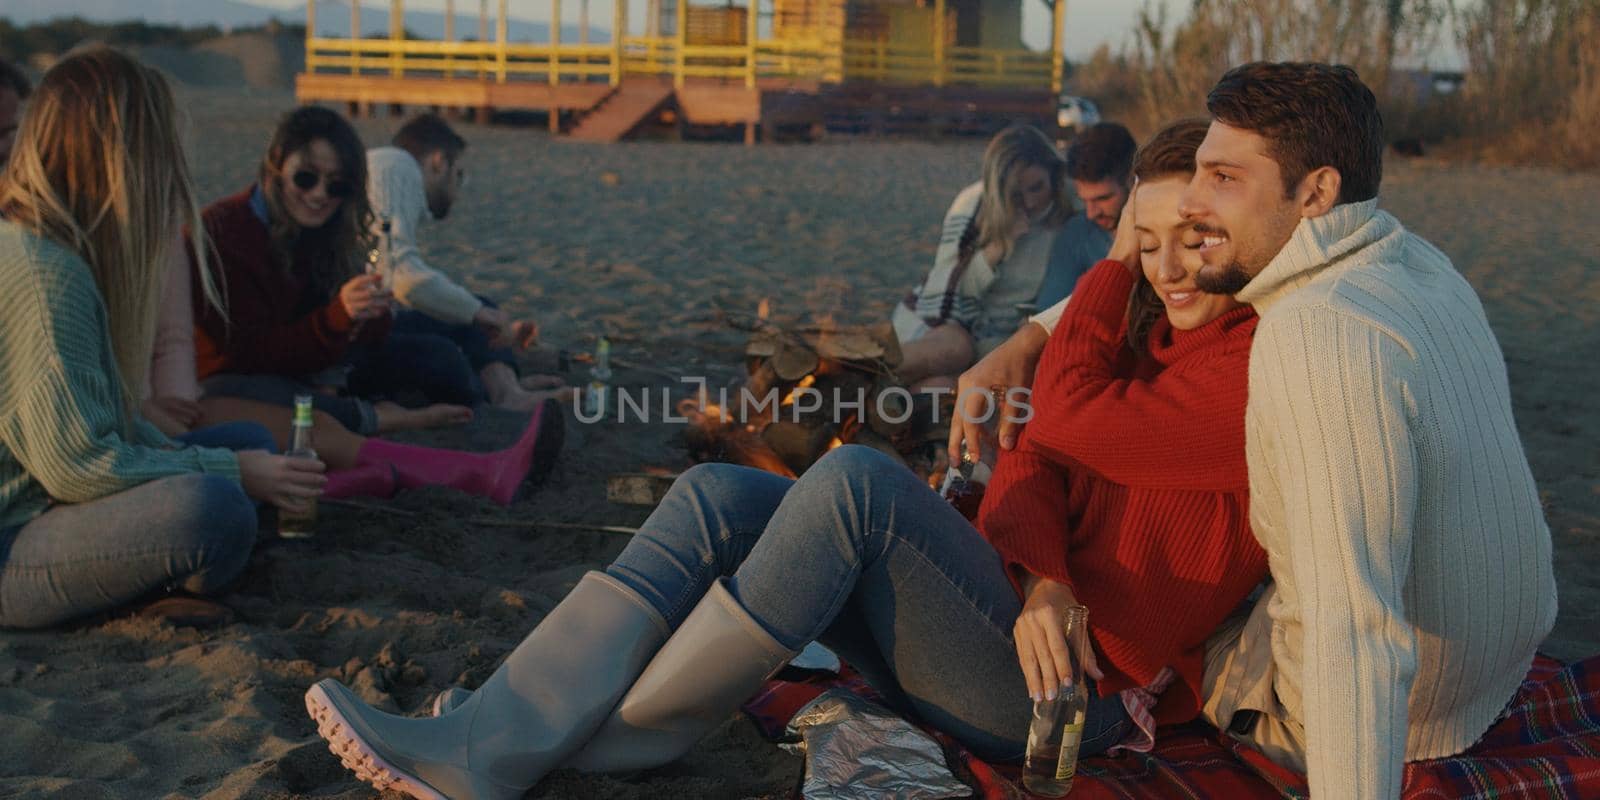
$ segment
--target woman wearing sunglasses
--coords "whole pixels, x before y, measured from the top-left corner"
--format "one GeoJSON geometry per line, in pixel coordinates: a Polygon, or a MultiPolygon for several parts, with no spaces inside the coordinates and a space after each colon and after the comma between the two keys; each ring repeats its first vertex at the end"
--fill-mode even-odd
{"type": "Polygon", "coordinates": [[[441,336],[391,334],[390,292],[365,268],[376,243],[369,232],[372,214],[367,197],[366,153],[354,129],[333,110],[305,106],[285,115],[274,133],[255,186],[207,206],[202,216],[225,292],[227,318],[194,295],[198,374],[208,395],[246,398],[287,407],[294,395],[315,388],[314,404],[350,430],[366,435],[393,430],[463,423],[471,418],[473,372],[458,348],[441,336]],[[371,400],[409,391],[423,395],[432,405],[411,410],[392,402],[371,400]]]}

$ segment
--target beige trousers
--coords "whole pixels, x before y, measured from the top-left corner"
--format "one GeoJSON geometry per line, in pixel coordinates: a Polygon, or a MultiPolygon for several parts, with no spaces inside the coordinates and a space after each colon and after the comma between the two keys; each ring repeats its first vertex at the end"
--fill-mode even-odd
{"type": "Polygon", "coordinates": [[[1201,713],[1218,729],[1261,750],[1270,759],[1281,766],[1304,774],[1306,769],[1304,728],[1281,703],[1274,688],[1277,673],[1272,651],[1273,622],[1267,611],[1276,589],[1273,584],[1248,612],[1232,616],[1208,639],[1202,689],[1206,701],[1201,713]]]}

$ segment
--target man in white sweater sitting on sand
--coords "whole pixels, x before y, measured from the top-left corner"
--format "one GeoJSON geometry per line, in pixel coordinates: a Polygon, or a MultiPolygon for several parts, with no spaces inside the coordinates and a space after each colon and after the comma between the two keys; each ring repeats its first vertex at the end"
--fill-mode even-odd
{"type": "Polygon", "coordinates": [[[537,326],[531,321],[515,320],[486,299],[460,286],[425,262],[416,237],[427,218],[444,219],[452,208],[466,179],[462,160],[467,143],[437,114],[423,114],[409,120],[396,134],[392,145],[368,150],[369,198],[374,214],[373,231],[381,253],[378,266],[397,299],[405,308],[395,315],[394,331],[441,335],[458,344],[482,382],[479,393],[493,405],[514,410],[533,410],[549,397],[564,399],[571,394],[555,376],[533,376],[519,383],[513,347],[525,348],[537,341],[537,326]]]}
{"type": "MultiPolygon", "coordinates": [[[[1404,762],[1460,754],[1503,714],[1557,616],[1551,538],[1513,419],[1503,356],[1476,294],[1443,254],[1376,206],[1385,140],[1375,98],[1351,69],[1326,65],[1256,63],[1230,70],[1207,97],[1212,123],[1180,210],[1201,235],[1199,288],[1251,303],[1261,317],[1252,348],[1246,421],[1252,530],[1268,554],[1274,584],[1248,615],[1215,634],[1207,652],[1205,716],[1285,766],[1307,772],[1314,798],[1391,798],[1400,795],[1404,762]]],[[[1024,330],[961,377],[959,388],[1028,385],[1043,338],[1024,330]]],[[[979,433],[956,425],[951,442],[979,433]]],[[[1015,428],[1001,430],[1002,448],[1014,441],[1015,428]]]]}
{"type": "Polygon", "coordinates": [[[1481,737],[1509,703],[1557,615],[1551,539],[1513,417],[1503,356],[1475,292],[1441,252],[1377,208],[1385,136],[1374,96],[1351,69],[1320,64],[1255,63],[1230,70],[1207,97],[1213,125],[1197,155],[1198,171],[1179,208],[1201,236],[1199,288],[1252,304],[1261,317],[1252,349],[1246,425],[1253,531],[1269,555],[1274,585],[1247,620],[1218,633],[1208,655],[1208,716],[1287,766],[1306,770],[1314,798],[1386,798],[1400,795],[1404,762],[1460,754],[1481,737]]]}

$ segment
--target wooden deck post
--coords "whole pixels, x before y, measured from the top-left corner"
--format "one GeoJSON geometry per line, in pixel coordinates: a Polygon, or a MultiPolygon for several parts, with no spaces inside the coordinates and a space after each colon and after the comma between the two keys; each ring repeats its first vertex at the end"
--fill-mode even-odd
{"type": "Polygon", "coordinates": [[[316,68],[315,59],[315,51],[312,43],[316,36],[316,0],[307,0],[306,18],[305,73],[314,73],[316,68]]]}
{"type": "MultiPolygon", "coordinates": [[[[746,84],[747,88],[754,89],[757,83],[757,47],[759,12],[760,0],[748,0],[746,42],[747,48],[746,53],[747,65],[746,84]]],[[[747,130],[747,138],[753,138],[753,130],[747,130]]]]}
{"type": "MultiPolygon", "coordinates": [[[[580,48],[579,65],[586,67],[588,62],[587,52],[586,51],[589,44],[589,36],[590,18],[589,14],[590,6],[589,0],[580,0],[579,25],[579,44],[580,48]]],[[[587,80],[587,73],[585,69],[580,76],[580,80],[587,80]]]]}
{"type": "MultiPolygon", "coordinates": [[[[351,2],[351,21],[350,40],[361,40],[360,6],[359,2],[351,2]]],[[[359,50],[352,48],[351,55],[351,74],[361,74],[361,55],[359,50]]]]}
{"type": "Polygon", "coordinates": [[[612,51],[612,58],[610,78],[610,85],[614,87],[620,85],[622,80],[624,51],[623,42],[627,32],[627,0],[613,0],[612,51]]]}
{"type": "Polygon", "coordinates": [[[404,21],[404,5],[403,0],[391,0],[389,19],[389,37],[391,48],[390,58],[391,66],[391,75],[397,78],[402,77],[404,72],[404,54],[400,45],[405,40],[404,21]]]}
{"type": "MultiPolygon", "coordinates": [[[[454,0],[445,0],[445,23],[444,38],[447,43],[456,41],[455,30],[455,13],[454,0]]],[[[446,57],[445,78],[455,78],[455,60],[453,51],[448,51],[446,57]]]]}
{"type": "Polygon", "coordinates": [[[933,38],[934,68],[934,86],[939,87],[944,86],[946,73],[945,66],[946,12],[946,0],[935,0],[934,11],[933,38]]]}
{"type": "Polygon", "coordinates": [[[548,72],[548,78],[551,85],[558,85],[560,81],[560,56],[559,52],[561,41],[561,0],[551,0],[550,49],[548,72]]]}
{"type": "Polygon", "coordinates": [[[1052,38],[1051,55],[1052,59],[1051,72],[1051,83],[1052,93],[1055,97],[1059,97],[1064,87],[1064,25],[1067,0],[1054,0],[1053,7],[1052,38]]]}
{"type": "Polygon", "coordinates": [[[499,0],[496,35],[497,43],[497,82],[504,83],[507,77],[507,43],[508,33],[507,0],[499,0]]]}
{"type": "Polygon", "coordinates": [[[684,70],[686,65],[685,50],[688,42],[687,31],[687,0],[677,0],[675,28],[676,46],[676,67],[674,73],[674,89],[682,89],[685,84],[685,77],[684,70]]]}

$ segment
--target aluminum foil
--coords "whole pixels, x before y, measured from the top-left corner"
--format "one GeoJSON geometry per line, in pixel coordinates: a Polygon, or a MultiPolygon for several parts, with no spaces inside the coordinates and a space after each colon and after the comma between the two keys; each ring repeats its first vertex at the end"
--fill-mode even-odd
{"type": "Polygon", "coordinates": [[[946,765],[942,748],[931,738],[894,713],[846,691],[832,688],[799,710],[789,724],[789,731],[803,738],[803,748],[808,756],[802,793],[807,800],[929,800],[972,796],[972,789],[956,779],[946,765]]]}

